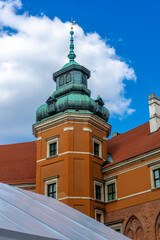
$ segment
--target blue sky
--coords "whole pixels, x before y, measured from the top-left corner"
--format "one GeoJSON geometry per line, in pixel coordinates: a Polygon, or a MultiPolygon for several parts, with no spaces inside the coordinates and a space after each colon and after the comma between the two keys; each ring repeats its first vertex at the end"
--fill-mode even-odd
{"type": "MultiPolygon", "coordinates": [[[[17,46],[24,43],[21,50],[17,49],[19,58],[11,57],[16,53],[10,50],[6,58],[4,49],[0,49],[0,63],[9,62],[12,66],[5,68],[1,74],[5,81],[8,68],[17,80],[21,75],[21,81],[15,82],[7,79],[7,85],[4,89],[7,93],[0,103],[1,114],[5,116],[3,120],[0,116],[2,132],[1,144],[33,140],[31,127],[35,120],[35,116],[36,108],[47,100],[50,89],[54,90],[53,83],[51,79],[51,70],[55,71],[67,61],[63,54],[68,52],[67,43],[63,45],[63,35],[66,40],[67,31],[60,29],[64,29],[62,25],[73,20],[78,21],[78,26],[75,30],[75,39],[77,34],[77,45],[85,44],[87,34],[93,34],[88,37],[88,45],[93,42],[99,44],[99,50],[116,51],[116,57],[113,52],[109,58],[125,63],[125,70],[128,66],[129,75],[118,73],[117,85],[111,86],[116,92],[120,84],[121,86],[120,93],[117,93],[115,102],[116,108],[112,108],[111,102],[114,102],[114,91],[112,90],[112,97],[109,96],[109,89],[106,90],[106,96],[103,88],[108,88],[112,84],[104,85],[107,78],[107,71],[104,70],[104,80],[103,77],[103,70],[96,75],[93,74],[93,83],[89,85],[93,93],[94,99],[96,94],[96,81],[98,82],[98,77],[103,79],[99,82],[101,86],[98,90],[97,95],[100,94],[111,109],[111,117],[108,122],[112,125],[112,132],[117,131],[121,133],[131,129],[149,120],[148,95],[155,91],[156,96],[160,96],[160,50],[159,46],[160,40],[160,1],[126,1],[107,1],[109,0],[101,1],[56,1],[46,0],[35,1],[31,0],[15,1],[5,1],[7,4],[12,3],[14,7],[10,10],[11,14],[7,14],[1,5],[1,15],[0,20],[1,34],[0,45],[7,44],[3,45],[8,49],[6,35],[16,35],[10,37],[11,42],[16,42],[17,46]],[[57,17],[62,23],[59,28],[54,28],[57,33],[53,38],[60,35],[62,43],[56,50],[51,45],[48,51],[52,52],[53,56],[47,55],[43,56],[54,60],[45,65],[45,61],[40,61],[41,58],[35,57],[39,50],[35,54],[30,61],[26,51],[22,54],[25,47],[25,40],[27,35],[30,46],[37,46],[38,43],[43,44],[42,40],[46,41],[52,33],[48,26],[53,24],[49,21],[42,26],[42,33],[40,34],[41,42],[35,41],[32,31],[32,21],[31,16],[35,16],[37,21],[45,16],[51,21],[57,17]],[[23,16],[28,23],[25,38],[20,38],[25,31],[22,27],[18,25],[18,16],[23,16]],[[46,92],[43,84],[38,82],[39,75],[37,75],[38,70],[38,66],[48,73],[43,77],[45,78],[46,92]],[[30,88],[31,84],[35,92],[40,92],[34,100],[31,90],[27,95],[23,94],[26,88],[30,88]],[[14,93],[18,88],[17,99],[10,101],[14,95],[13,91],[11,94],[12,84],[17,87],[14,93]],[[119,108],[122,114],[118,113],[118,101],[126,101],[126,108],[119,108]],[[28,79],[29,73],[32,73],[32,78],[26,85],[22,86],[25,81],[24,76],[28,79]],[[17,61],[24,62],[19,73],[16,67],[20,63],[17,61]],[[100,40],[94,35],[94,32],[98,34],[100,40]],[[53,58],[58,55],[58,62],[53,58]],[[14,5],[19,4],[18,9],[14,5]],[[46,25],[49,30],[45,30],[46,25]],[[102,46],[105,41],[106,46],[102,46]],[[33,61],[31,65],[27,63],[33,61]],[[14,37],[19,33],[17,38],[14,37]],[[22,108],[25,112],[23,115],[22,108]],[[32,70],[30,66],[34,66],[32,70]],[[22,94],[18,93],[22,90],[22,94]],[[31,103],[28,99],[32,99],[31,103]],[[131,102],[127,102],[129,98],[131,102]],[[7,113],[7,109],[11,109],[7,113]]],[[[90,68],[92,73],[94,66],[100,69],[96,65],[96,61],[92,64],[86,66],[89,56],[84,53],[81,57],[77,46],[75,46],[78,61],[85,66],[90,68]]],[[[97,55],[97,64],[99,64],[101,55],[97,55]]],[[[123,68],[115,68],[115,71],[123,71],[123,68]]],[[[107,56],[103,61],[107,61],[107,56]]],[[[54,44],[58,43],[56,39],[54,44]]],[[[8,5],[4,6],[9,9],[8,5]]],[[[59,22],[54,25],[58,26],[59,22]]]]}

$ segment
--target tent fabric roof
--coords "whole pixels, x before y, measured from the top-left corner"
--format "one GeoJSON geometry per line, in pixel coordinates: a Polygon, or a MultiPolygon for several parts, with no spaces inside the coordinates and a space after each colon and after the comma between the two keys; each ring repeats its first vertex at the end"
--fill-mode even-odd
{"type": "Polygon", "coordinates": [[[0,145],[0,166],[1,164],[0,171],[0,181],[4,183],[11,184],[16,184],[35,183],[36,175],[36,141],[31,141],[33,142],[27,142],[14,144],[4,145],[0,145]]]}
{"type": "Polygon", "coordinates": [[[12,187],[6,184],[0,183],[0,228],[6,230],[11,231],[43,237],[49,237],[53,239],[78,240],[96,239],[97,240],[127,240],[128,238],[122,235],[91,218],[68,206],[54,199],[28,191],[12,187]]]}
{"type": "Polygon", "coordinates": [[[149,122],[146,123],[141,125],[131,130],[112,138],[108,140],[108,154],[111,154],[112,158],[113,158],[114,162],[104,165],[104,167],[110,166],[122,161],[150,151],[160,147],[160,129],[154,133],[150,133],[150,131],[149,122]]]}

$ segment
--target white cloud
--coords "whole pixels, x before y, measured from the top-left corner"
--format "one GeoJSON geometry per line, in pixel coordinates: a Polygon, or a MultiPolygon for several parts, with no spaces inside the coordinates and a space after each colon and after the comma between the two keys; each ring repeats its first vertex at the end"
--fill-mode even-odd
{"type": "MultiPolygon", "coordinates": [[[[32,16],[26,13],[19,15],[16,9],[21,9],[22,5],[21,0],[9,0],[7,1],[0,1],[0,28],[1,30],[0,39],[0,121],[1,143],[17,141],[20,139],[26,140],[31,137],[31,126],[35,120],[35,114],[36,108],[45,102],[50,94],[55,90],[55,84],[52,79],[52,73],[58,70],[68,61],[67,57],[69,50],[69,37],[70,22],[64,23],[56,17],[52,20],[43,15],[39,16],[32,16]]],[[[93,98],[100,94],[112,114],[121,117],[125,115],[130,114],[135,110],[130,107],[131,100],[124,97],[126,80],[136,80],[134,70],[130,67],[116,55],[115,49],[107,44],[97,33],[89,33],[85,34],[83,30],[80,26],[75,26],[75,52],[77,56],[76,61],[91,70],[91,77],[89,80],[89,88],[91,89],[93,98]]]]}

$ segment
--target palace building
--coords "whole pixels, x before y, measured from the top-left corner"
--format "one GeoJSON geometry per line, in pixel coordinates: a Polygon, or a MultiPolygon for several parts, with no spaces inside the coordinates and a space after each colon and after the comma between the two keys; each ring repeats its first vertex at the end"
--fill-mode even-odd
{"type": "Polygon", "coordinates": [[[70,51],[68,57],[70,62],[64,65],[61,69],[53,74],[53,79],[56,85],[56,90],[48,99],[45,104],[39,107],[36,112],[36,122],[33,126],[33,133],[37,141],[0,146],[0,160],[1,164],[0,173],[0,181],[11,185],[39,193],[56,199],[99,221],[134,240],[156,240],[160,239],[160,99],[153,94],[149,98],[149,103],[150,121],[122,134],[114,133],[112,138],[108,139],[112,127],[108,124],[109,112],[100,96],[94,100],[90,97],[91,92],[87,87],[90,76],[90,71],[76,62],[75,57],[73,39],[73,31],[71,28],[70,51]]]}

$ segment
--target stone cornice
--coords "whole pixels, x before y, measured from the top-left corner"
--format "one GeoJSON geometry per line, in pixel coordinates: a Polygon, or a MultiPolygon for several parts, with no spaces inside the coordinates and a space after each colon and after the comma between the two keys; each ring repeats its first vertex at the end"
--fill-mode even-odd
{"type": "Polygon", "coordinates": [[[122,168],[127,167],[135,163],[145,161],[145,160],[158,155],[160,154],[160,148],[159,148],[152,150],[148,152],[144,153],[129,159],[127,159],[118,163],[116,163],[110,166],[106,166],[106,167],[102,169],[102,173],[104,174],[105,173],[110,173],[116,170],[118,170],[122,168]]]}
{"type": "Polygon", "coordinates": [[[91,123],[94,126],[100,128],[100,130],[104,131],[105,132],[107,131],[108,136],[109,136],[111,128],[111,125],[105,122],[96,116],[92,115],[93,114],[73,113],[65,113],[58,116],[51,118],[47,119],[44,121],[36,123],[33,126],[33,133],[35,137],[37,137],[37,133],[40,129],[41,130],[51,127],[55,125],[61,124],[62,122],[69,121],[87,122],[91,123]]]}

